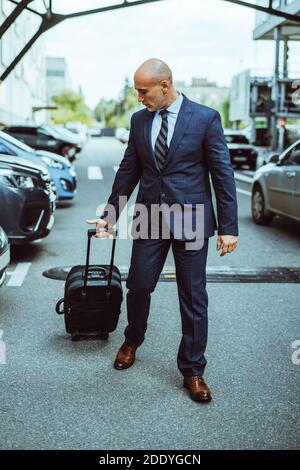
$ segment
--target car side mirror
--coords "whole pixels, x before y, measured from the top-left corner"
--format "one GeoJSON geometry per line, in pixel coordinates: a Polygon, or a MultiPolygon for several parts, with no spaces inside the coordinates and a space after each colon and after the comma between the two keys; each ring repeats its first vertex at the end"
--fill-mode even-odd
{"type": "Polygon", "coordinates": [[[277,164],[279,161],[279,154],[273,153],[275,154],[272,154],[268,157],[267,162],[268,163],[272,163],[277,164]]]}

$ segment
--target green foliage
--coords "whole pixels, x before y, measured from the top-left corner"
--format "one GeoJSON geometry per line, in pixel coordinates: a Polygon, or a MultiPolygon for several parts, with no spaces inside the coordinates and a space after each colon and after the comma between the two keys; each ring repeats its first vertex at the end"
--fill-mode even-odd
{"type": "Polygon", "coordinates": [[[111,99],[109,100],[101,99],[95,108],[93,115],[97,121],[102,121],[106,127],[123,127],[129,129],[130,123],[130,118],[133,112],[138,108],[137,93],[135,89],[129,83],[128,77],[126,78],[124,86],[117,100],[111,99]]]}
{"type": "Polygon", "coordinates": [[[222,120],[222,124],[224,128],[228,128],[232,127],[232,123],[229,119],[229,111],[230,103],[229,98],[227,98],[220,104],[219,111],[221,115],[222,120]]]}
{"type": "Polygon", "coordinates": [[[70,121],[78,121],[84,124],[92,125],[94,121],[91,115],[90,111],[88,107],[84,101],[84,97],[80,94],[74,92],[70,90],[63,90],[62,92],[52,98],[52,104],[57,105],[59,109],[53,110],[51,115],[52,121],[56,124],[64,124],[70,121]]]}

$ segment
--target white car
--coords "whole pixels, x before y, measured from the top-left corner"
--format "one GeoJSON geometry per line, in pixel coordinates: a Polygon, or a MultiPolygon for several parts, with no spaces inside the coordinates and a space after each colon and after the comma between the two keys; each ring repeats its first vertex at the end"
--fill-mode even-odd
{"type": "Polygon", "coordinates": [[[10,247],[7,236],[1,226],[0,227],[0,286],[2,285],[5,279],[5,273],[6,269],[9,264],[10,260],[10,247]]]}
{"type": "Polygon", "coordinates": [[[270,223],[275,215],[286,216],[296,221],[300,222],[300,139],[279,155],[275,153],[269,157],[269,162],[258,169],[254,175],[252,183],[252,218],[255,223],[261,225],[266,225],[270,223]]]}
{"type": "Polygon", "coordinates": [[[122,133],[119,138],[120,142],[124,144],[127,144],[129,140],[129,136],[130,132],[129,130],[124,130],[126,131],[122,133]]]}

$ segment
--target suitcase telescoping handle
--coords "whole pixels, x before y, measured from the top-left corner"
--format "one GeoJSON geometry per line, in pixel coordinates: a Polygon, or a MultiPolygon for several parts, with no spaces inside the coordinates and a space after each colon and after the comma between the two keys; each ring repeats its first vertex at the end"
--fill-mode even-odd
{"type": "MultiPolygon", "coordinates": [[[[84,284],[82,292],[83,297],[86,297],[86,291],[88,275],[89,266],[90,252],[91,238],[96,235],[97,231],[96,229],[89,229],[88,232],[87,250],[84,277],[84,284]]],[[[110,288],[111,284],[113,267],[115,251],[116,239],[117,235],[117,231],[118,230],[105,228],[104,230],[108,232],[113,235],[113,241],[111,255],[109,271],[108,278],[107,293],[108,298],[110,294],[110,288]]]]}

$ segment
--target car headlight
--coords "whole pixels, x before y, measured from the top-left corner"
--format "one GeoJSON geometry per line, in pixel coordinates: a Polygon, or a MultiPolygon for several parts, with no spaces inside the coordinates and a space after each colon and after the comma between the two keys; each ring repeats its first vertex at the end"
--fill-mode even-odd
{"type": "Polygon", "coordinates": [[[49,157],[45,156],[44,156],[41,158],[44,163],[49,167],[59,169],[64,169],[64,165],[62,163],[55,160],[49,157]]]}
{"type": "Polygon", "coordinates": [[[0,172],[0,183],[6,186],[15,187],[15,185],[12,179],[13,172],[11,170],[1,169],[0,172]]]}
{"type": "Polygon", "coordinates": [[[17,188],[28,189],[33,188],[37,186],[37,180],[34,178],[27,176],[28,175],[17,174],[10,170],[7,170],[3,169],[5,170],[0,170],[0,183],[10,187],[17,188]]]}

